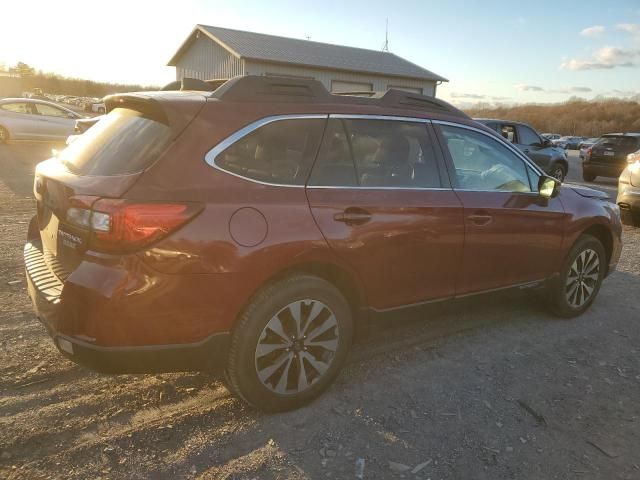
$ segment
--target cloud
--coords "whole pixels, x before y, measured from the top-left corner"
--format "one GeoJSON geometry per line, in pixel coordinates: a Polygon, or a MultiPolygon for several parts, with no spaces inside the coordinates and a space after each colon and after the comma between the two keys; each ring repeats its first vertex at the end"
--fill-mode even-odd
{"type": "Polygon", "coordinates": [[[538,86],[522,84],[515,85],[516,89],[523,92],[540,92],[548,94],[560,94],[583,93],[588,93],[593,91],[590,87],[578,86],[564,87],[556,89],[546,89],[542,87],[538,86]]]}
{"type": "Polygon", "coordinates": [[[636,67],[635,59],[640,58],[640,49],[626,49],[615,47],[605,46],[595,51],[592,57],[587,59],[565,59],[560,66],[561,69],[576,71],[587,70],[599,70],[612,69],[620,67],[636,67]]]}
{"type": "Polygon", "coordinates": [[[587,87],[578,86],[574,86],[572,87],[567,87],[558,89],[546,90],[547,93],[557,93],[561,94],[580,93],[588,93],[593,91],[591,88],[587,87]]]}
{"type": "Polygon", "coordinates": [[[633,34],[640,34],[640,24],[632,24],[626,23],[628,24],[617,24],[616,27],[617,30],[622,31],[633,34]]]}
{"type": "Polygon", "coordinates": [[[525,92],[529,91],[536,92],[541,92],[545,91],[544,88],[538,86],[522,84],[519,84],[514,87],[518,90],[525,92]]]}
{"type": "Polygon", "coordinates": [[[607,29],[603,26],[599,25],[595,25],[595,26],[588,27],[583,29],[580,33],[580,35],[588,37],[596,37],[602,35],[605,31],[607,29]]]}
{"type": "Polygon", "coordinates": [[[634,96],[640,94],[640,90],[636,91],[630,90],[625,90],[613,89],[612,91],[607,93],[617,96],[626,97],[634,96]]]}
{"type": "Polygon", "coordinates": [[[485,95],[476,94],[468,93],[460,93],[454,92],[450,94],[451,99],[452,98],[461,99],[469,99],[480,100],[485,99],[488,97],[485,95]]]}

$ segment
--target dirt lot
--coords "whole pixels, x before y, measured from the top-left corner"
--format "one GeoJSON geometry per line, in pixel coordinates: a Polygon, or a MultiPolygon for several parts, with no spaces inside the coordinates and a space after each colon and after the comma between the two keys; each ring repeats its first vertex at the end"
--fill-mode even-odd
{"type": "MultiPolygon", "coordinates": [[[[62,358],[33,315],[25,287],[21,250],[27,225],[34,208],[30,193],[34,163],[46,157],[51,145],[0,146],[0,454],[0,478],[222,478],[229,479],[382,478],[459,479],[640,479],[640,229],[624,229],[625,246],[619,269],[605,283],[593,308],[578,320],[560,321],[547,314],[531,294],[517,293],[464,301],[426,313],[420,319],[392,318],[356,349],[348,366],[334,386],[314,404],[294,412],[268,416],[252,410],[233,397],[220,381],[202,374],[185,374],[108,376],[95,374],[62,358]]],[[[614,192],[615,182],[602,181],[601,189],[614,192]]],[[[570,178],[576,178],[575,154],[570,178]]]]}

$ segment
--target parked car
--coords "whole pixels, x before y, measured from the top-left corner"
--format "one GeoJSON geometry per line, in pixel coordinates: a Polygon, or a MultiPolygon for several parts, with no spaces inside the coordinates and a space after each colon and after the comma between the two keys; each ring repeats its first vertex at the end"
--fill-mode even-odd
{"type": "Polygon", "coordinates": [[[592,181],[598,176],[618,178],[626,167],[628,162],[628,155],[640,149],[640,133],[615,133],[603,135],[598,142],[591,147],[585,152],[585,156],[582,163],[583,177],[584,181],[592,181]]]}
{"type": "Polygon", "coordinates": [[[286,410],[311,401],[332,383],[345,361],[356,332],[363,332],[373,316],[444,300],[508,288],[543,288],[551,310],[564,318],[579,315],[592,305],[604,278],[615,269],[621,251],[619,209],[600,192],[584,187],[560,185],[507,140],[443,101],[393,89],[378,98],[331,95],[318,81],[260,76],[235,77],[214,91],[147,92],[106,97],[107,115],[56,156],[37,165],[34,184],[37,212],[30,223],[24,252],[29,296],[61,353],[72,360],[103,372],[135,372],[224,369],[231,388],[250,404],[267,411],[286,410]]]}
{"type": "Polygon", "coordinates": [[[592,138],[589,138],[585,140],[584,140],[578,145],[579,151],[579,157],[582,161],[586,155],[586,151],[591,147],[597,143],[600,138],[601,137],[596,137],[592,138]]]}
{"type": "Polygon", "coordinates": [[[76,120],[83,117],[77,113],[66,108],[50,102],[39,100],[20,98],[8,98],[0,100],[0,143],[4,143],[10,139],[19,140],[37,140],[64,141],[74,130],[76,120]]]}
{"type": "Polygon", "coordinates": [[[620,208],[623,223],[635,226],[640,228],[640,149],[638,151],[628,155],[627,160],[627,165],[621,174],[619,178],[617,202],[620,208]]]}
{"type": "Polygon", "coordinates": [[[566,150],[569,149],[573,149],[573,150],[577,149],[580,143],[585,140],[585,137],[571,136],[566,136],[554,141],[553,144],[558,147],[566,150]]]}
{"type": "Polygon", "coordinates": [[[551,141],[561,138],[561,136],[560,134],[548,133],[542,133],[541,136],[551,141]]]}
{"type": "Polygon", "coordinates": [[[569,168],[566,153],[562,150],[554,147],[549,140],[541,138],[535,130],[527,124],[505,120],[491,119],[474,119],[495,131],[522,151],[541,168],[548,174],[562,182],[566,176],[569,168]]]}

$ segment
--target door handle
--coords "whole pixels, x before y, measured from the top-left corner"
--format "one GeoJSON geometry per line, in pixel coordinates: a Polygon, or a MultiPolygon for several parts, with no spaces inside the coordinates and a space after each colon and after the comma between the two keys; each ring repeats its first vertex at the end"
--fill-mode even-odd
{"type": "Polygon", "coordinates": [[[525,153],[529,153],[529,149],[523,149],[524,154],[525,153]]]}
{"type": "Polygon", "coordinates": [[[475,225],[479,226],[483,226],[488,224],[492,221],[493,217],[487,213],[479,211],[466,217],[475,225]]]}
{"type": "Polygon", "coordinates": [[[334,215],[334,221],[342,222],[348,225],[361,225],[366,223],[371,220],[371,214],[367,211],[363,209],[357,208],[348,208],[344,211],[334,215]]]}

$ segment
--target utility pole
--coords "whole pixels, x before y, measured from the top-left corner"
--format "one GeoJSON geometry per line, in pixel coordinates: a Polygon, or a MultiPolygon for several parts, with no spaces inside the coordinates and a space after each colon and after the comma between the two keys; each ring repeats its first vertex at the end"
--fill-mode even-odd
{"type": "Polygon", "coordinates": [[[385,37],[385,41],[383,45],[382,51],[387,52],[389,52],[388,30],[388,23],[389,25],[388,18],[386,20],[385,37]]]}

